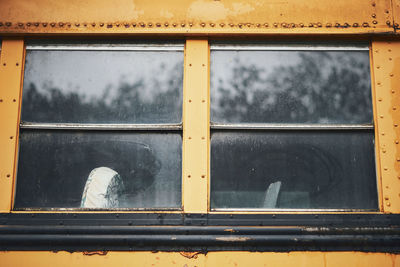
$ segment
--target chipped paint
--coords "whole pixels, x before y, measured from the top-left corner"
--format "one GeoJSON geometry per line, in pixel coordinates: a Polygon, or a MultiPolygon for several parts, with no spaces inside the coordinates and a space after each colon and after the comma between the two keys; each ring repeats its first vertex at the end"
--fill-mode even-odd
{"type": "Polygon", "coordinates": [[[189,259],[197,259],[199,254],[201,254],[201,252],[179,252],[181,255],[189,259]]]}
{"type": "Polygon", "coordinates": [[[251,240],[251,238],[245,237],[234,236],[230,236],[228,237],[217,237],[216,240],[218,241],[235,242],[244,242],[250,240],[251,240]]]}

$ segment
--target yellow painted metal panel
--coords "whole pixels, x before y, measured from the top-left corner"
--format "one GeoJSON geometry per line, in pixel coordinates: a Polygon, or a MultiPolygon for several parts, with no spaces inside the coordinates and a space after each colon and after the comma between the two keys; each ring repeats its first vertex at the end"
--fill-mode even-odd
{"type": "Polygon", "coordinates": [[[148,252],[109,252],[102,255],[97,254],[87,255],[83,253],[53,252],[20,252],[0,252],[0,265],[17,267],[24,266],[31,266],[52,267],[56,265],[60,267],[81,266],[91,267],[114,266],[182,266],[186,267],[199,266],[276,266],[284,267],[289,266],[305,267],[314,266],[364,267],[369,266],[391,267],[400,266],[400,255],[393,254],[379,253],[345,252],[300,252],[280,253],[264,252],[266,253],[254,252],[210,252],[206,254],[196,254],[173,252],[160,252],[156,253],[148,252]]]}
{"type": "Polygon", "coordinates": [[[374,83],[377,101],[376,107],[377,115],[376,125],[377,129],[377,141],[379,145],[379,155],[381,162],[381,170],[383,205],[384,212],[393,213],[399,213],[400,211],[400,122],[400,42],[389,41],[377,41],[372,43],[374,83]]]}
{"type": "Polygon", "coordinates": [[[15,164],[18,135],[18,130],[19,112],[21,89],[24,46],[23,40],[17,39],[4,39],[2,45],[0,64],[0,123],[1,127],[0,136],[0,146],[1,150],[0,155],[0,212],[8,212],[11,210],[13,186],[13,182],[15,178],[15,164]]]}
{"type": "Polygon", "coordinates": [[[396,32],[399,33],[400,33],[400,0],[392,0],[393,15],[394,27],[396,28],[396,32]]]}
{"type": "Polygon", "coordinates": [[[153,1],[139,0],[119,0],[115,1],[99,0],[95,1],[73,0],[61,0],[57,1],[45,0],[1,0],[0,5],[0,32],[7,33],[71,33],[75,34],[86,33],[144,33],[201,34],[266,33],[353,33],[394,32],[391,0],[343,0],[329,1],[309,0],[305,1],[293,0],[269,0],[265,1],[253,0],[190,0],[186,1],[176,0],[153,1]]]}
{"type": "Polygon", "coordinates": [[[183,199],[184,211],[188,213],[206,213],[208,208],[207,198],[208,200],[209,168],[209,107],[209,48],[207,40],[187,40],[185,48],[185,63],[183,117],[183,199]]]}

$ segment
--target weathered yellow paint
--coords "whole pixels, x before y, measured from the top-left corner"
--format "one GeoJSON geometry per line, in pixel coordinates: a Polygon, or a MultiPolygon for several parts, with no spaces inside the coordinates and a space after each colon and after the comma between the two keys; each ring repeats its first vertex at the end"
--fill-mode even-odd
{"type": "Polygon", "coordinates": [[[0,136],[0,212],[8,212],[11,210],[13,190],[13,186],[15,177],[15,165],[18,137],[19,112],[22,81],[23,58],[24,50],[24,42],[20,39],[4,39],[2,45],[0,63],[0,123],[1,127],[0,136]]]}
{"type": "Polygon", "coordinates": [[[191,213],[206,213],[208,209],[208,205],[207,201],[208,197],[209,171],[209,115],[209,46],[207,40],[187,40],[185,48],[185,67],[184,82],[183,105],[183,198],[184,212],[191,213]]]}
{"type": "Polygon", "coordinates": [[[269,0],[265,1],[255,0],[190,0],[186,1],[176,0],[153,1],[139,0],[124,0],[112,1],[102,0],[92,1],[76,0],[64,1],[38,0],[1,0],[0,5],[0,32],[9,34],[22,33],[35,33],[44,34],[48,33],[93,34],[113,33],[136,34],[156,33],[169,34],[245,34],[286,33],[290,34],[303,33],[328,33],[333,34],[385,32],[394,33],[393,20],[392,0],[367,1],[363,0],[344,0],[328,1],[310,0],[306,1],[290,0],[269,0]]]}
{"type": "Polygon", "coordinates": [[[201,254],[196,255],[192,258],[186,257],[177,252],[159,252],[155,253],[149,252],[109,252],[104,255],[84,255],[83,253],[53,252],[18,252],[0,252],[0,265],[6,267],[39,266],[44,267],[56,265],[60,267],[81,266],[91,267],[114,266],[182,266],[186,267],[201,266],[276,266],[284,267],[289,266],[305,267],[312,266],[320,266],[329,267],[333,266],[348,267],[373,267],[377,266],[382,267],[390,266],[391,267],[400,266],[400,255],[380,253],[342,252],[301,252],[279,253],[265,252],[267,253],[253,252],[210,252],[205,255],[201,254]]]}
{"type": "Polygon", "coordinates": [[[373,68],[376,97],[376,114],[377,120],[376,125],[378,130],[376,138],[379,146],[380,167],[382,188],[383,206],[383,211],[390,213],[400,213],[400,124],[400,41],[376,41],[372,43],[373,63],[372,68],[373,68]]]}

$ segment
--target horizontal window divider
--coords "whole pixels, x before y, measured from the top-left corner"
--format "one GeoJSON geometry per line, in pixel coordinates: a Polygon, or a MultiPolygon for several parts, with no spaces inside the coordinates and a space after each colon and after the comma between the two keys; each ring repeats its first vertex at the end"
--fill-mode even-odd
{"type": "Polygon", "coordinates": [[[215,123],[211,122],[210,127],[215,130],[373,130],[374,128],[373,124],[294,124],[286,123],[288,124],[272,123],[236,123],[232,124],[228,123],[215,123]]]}
{"type": "Polygon", "coordinates": [[[14,208],[13,211],[18,212],[40,212],[44,211],[55,212],[92,212],[96,211],[103,212],[119,212],[117,211],[123,212],[127,211],[136,212],[142,211],[153,212],[165,212],[182,211],[182,209],[180,208],[162,208],[158,207],[152,208],[82,208],[76,207],[78,208],[14,208]]]}
{"type": "Polygon", "coordinates": [[[321,209],[286,209],[278,208],[274,209],[252,208],[247,208],[249,209],[243,208],[215,208],[217,209],[212,209],[209,211],[214,212],[314,212],[312,213],[319,212],[375,212],[380,211],[377,209],[321,209]]]}
{"type": "Polygon", "coordinates": [[[51,50],[74,51],[184,51],[184,45],[148,45],[150,46],[142,45],[74,45],[27,45],[26,48],[28,50],[51,50]]]}
{"type": "Polygon", "coordinates": [[[368,51],[369,49],[368,45],[352,46],[339,46],[329,45],[325,46],[321,45],[302,45],[304,44],[296,45],[286,45],[288,44],[280,45],[226,45],[220,44],[222,45],[211,45],[211,51],[368,51]]]}
{"type": "Polygon", "coordinates": [[[166,131],[171,130],[171,131],[182,130],[182,123],[172,124],[100,124],[92,123],[88,124],[80,123],[40,123],[24,122],[20,122],[20,129],[24,129],[57,130],[128,130],[126,131],[133,130],[153,130],[157,131],[164,130],[166,131]]]}

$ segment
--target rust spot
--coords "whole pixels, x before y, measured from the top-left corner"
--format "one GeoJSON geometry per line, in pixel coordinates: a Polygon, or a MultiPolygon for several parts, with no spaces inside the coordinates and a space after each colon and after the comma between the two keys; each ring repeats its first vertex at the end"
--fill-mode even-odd
{"type": "Polygon", "coordinates": [[[84,250],[83,255],[90,256],[95,255],[99,255],[103,256],[107,255],[108,251],[85,251],[84,250]]]}
{"type": "Polygon", "coordinates": [[[197,259],[198,256],[196,256],[202,252],[180,252],[181,255],[189,259],[197,259]]]}
{"type": "Polygon", "coordinates": [[[223,230],[227,232],[233,232],[231,233],[238,232],[233,229],[230,228],[228,229],[223,230]]]}

